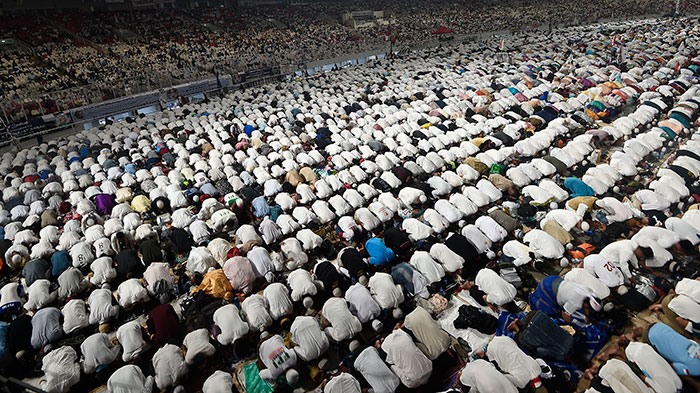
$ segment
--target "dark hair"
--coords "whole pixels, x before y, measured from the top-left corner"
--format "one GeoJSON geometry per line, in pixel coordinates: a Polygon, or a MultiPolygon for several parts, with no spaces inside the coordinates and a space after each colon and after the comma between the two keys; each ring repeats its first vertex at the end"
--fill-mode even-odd
{"type": "Polygon", "coordinates": [[[485,303],[484,297],[486,293],[480,290],[477,285],[474,285],[469,288],[469,292],[470,296],[474,298],[481,306],[487,306],[486,301],[485,303]]]}
{"type": "Polygon", "coordinates": [[[516,314],[520,312],[520,309],[514,301],[511,301],[503,305],[503,308],[508,312],[512,314],[516,314]]]}
{"type": "Polygon", "coordinates": [[[692,242],[686,239],[684,239],[680,241],[679,244],[682,249],[686,251],[692,251],[694,248],[692,242]]]}
{"type": "Polygon", "coordinates": [[[645,258],[652,258],[654,255],[653,250],[649,247],[640,246],[639,248],[645,258]]]}

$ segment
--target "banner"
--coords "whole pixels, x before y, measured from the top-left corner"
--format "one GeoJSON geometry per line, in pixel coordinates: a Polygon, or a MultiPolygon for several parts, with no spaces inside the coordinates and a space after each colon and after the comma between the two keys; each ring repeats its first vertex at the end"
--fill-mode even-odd
{"type": "Polygon", "coordinates": [[[13,122],[8,125],[4,125],[0,126],[0,135],[10,134],[16,138],[20,138],[44,131],[53,127],[54,124],[45,122],[43,118],[39,117],[40,118],[34,118],[24,121],[13,122]]]}
{"type": "Polygon", "coordinates": [[[144,94],[116,99],[86,106],[76,109],[71,112],[72,116],[75,121],[89,120],[115,114],[123,113],[133,109],[159,104],[160,92],[150,92],[144,94]]]}
{"type": "Polygon", "coordinates": [[[280,75],[280,66],[272,67],[248,71],[241,74],[239,74],[241,82],[252,81],[257,80],[276,75],[280,75]]]}
{"type": "Polygon", "coordinates": [[[232,79],[228,76],[218,76],[220,77],[211,78],[206,80],[184,84],[173,87],[167,91],[168,99],[176,98],[178,96],[188,96],[196,94],[203,93],[219,89],[224,87],[228,87],[232,86],[232,79]],[[177,93],[175,97],[172,97],[173,93],[177,93]]]}

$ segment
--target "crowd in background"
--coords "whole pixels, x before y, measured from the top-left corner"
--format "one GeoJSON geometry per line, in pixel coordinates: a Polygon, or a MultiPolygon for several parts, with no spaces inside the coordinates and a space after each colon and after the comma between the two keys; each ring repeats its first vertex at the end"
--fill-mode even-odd
{"type": "Polygon", "coordinates": [[[399,1],[316,3],[308,6],[243,8],[237,9],[147,10],[112,12],[67,11],[52,15],[36,16],[7,14],[1,18],[0,36],[17,38],[30,46],[4,54],[0,82],[0,95],[6,99],[4,116],[14,121],[67,109],[106,99],[174,85],[217,74],[228,74],[280,64],[294,64],[376,49],[389,50],[390,40],[398,47],[410,47],[435,38],[432,33],[439,27],[445,27],[459,34],[506,30],[516,30],[538,26],[565,25],[608,18],[624,18],[633,16],[670,13],[674,7],[671,1],[596,0],[585,4],[560,0],[555,2],[533,1],[511,3],[502,1],[468,2],[439,1],[430,3],[407,0],[399,1]],[[340,13],[358,10],[385,10],[385,23],[357,30],[339,24],[340,13]],[[93,91],[88,95],[83,90],[48,97],[45,93],[89,84],[93,91]]]}
{"type": "Polygon", "coordinates": [[[314,391],[323,393],[474,391],[482,393],[551,392],[677,393],[697,391],[700,372],[700,132],[700,65],[697,18],[656,18],[512,35],[510,64],[496,60],[498,39],[421,50],[352,67],[235,92],[70,135],[1,156],[0,169],[3,184],[0,229],[0,372],[39,386],[47,392],[89,391],[102,387],[113,393],[164,391],[213,393],[314,391]],[[626,54],[617,53],[612,41],[625,44],[626,54]]]}

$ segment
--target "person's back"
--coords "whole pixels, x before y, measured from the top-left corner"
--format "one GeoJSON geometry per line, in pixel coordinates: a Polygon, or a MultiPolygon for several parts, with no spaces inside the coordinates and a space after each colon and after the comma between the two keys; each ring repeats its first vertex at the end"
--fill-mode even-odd
{"type": "Polygon", "coordinates": [[[127,364],[118,369],[112,374],[107,382],[107,387],[110,393],[151,393],[154,381],[152,376],[144,377],[143,373],[138,366],[127,364]]]}
{"type": "Polygon", "coordinates": [[[675,371],[680,375],[700,376],[700,344],[694,341],[688,339],[676,332],[666,324],[658,322],[648,328],[648,340],[661,356],[670,362],[675,371]]]}
{"type": "Polygon", "coordinates": [[[416,309],[407,315],[405,319],[404,326],[411,331],[416,340],[416,345],[430,360],[434,360],[448,349],[450,342],[450,337],[437,323],[425,309],[421,307],[416,307],[416,309]]]}
{"type": "Polygon", "coordinates": [[[300,358],[306,361],[317,359],[328,349],[329,344],[327,336],[324,334],[315,318],[306,316],[296,317],[290,328],[292,336],[292,341],[297,345],[294,350],[300,358]]]}
{"type": "Polygon", "coordinates": [[[285,347],[284,339],[278,335],[274,335],[261,343],[259,349],[259,358],[267,368],[260,371],[260,377],[268,381],[274,381],[288,369],[292,367],[296,364],[297,359],[296,352],[285,347]]]}
{"type": "Polygon", "coordinates": [[[381,239],[374,237],[365,242],[365,247],[370,256],[370,264],[378,266],[382,265],[390,261],[394,258],[395,254],[391,249],[387,248],[381,239]]]}

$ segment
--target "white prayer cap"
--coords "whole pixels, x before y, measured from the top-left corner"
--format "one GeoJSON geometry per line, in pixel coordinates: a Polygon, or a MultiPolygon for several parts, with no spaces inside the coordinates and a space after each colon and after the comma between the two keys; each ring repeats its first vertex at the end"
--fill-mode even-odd
{"type": "Polygon", "coordinates": [[[299,381],[299,374],[295,369],[290,369],[286,372],[285,376],[285,380],[292,385],[296,385],[299,381]]]}
{"type": "Polygon", "coordinates": [[[313,302],[314,303],[312,298],[307,296],[307,297],[304,298],[302,302],[303,306],[307,309],[309,309],[313,306],[313,302]]]}
{"type": "Polygon", "coordinates": [[[359,349],[361,345],[359,341],[358,340],[354,340],[350,342],[349,347],[350,351],[355,352],[359,349]]]}

